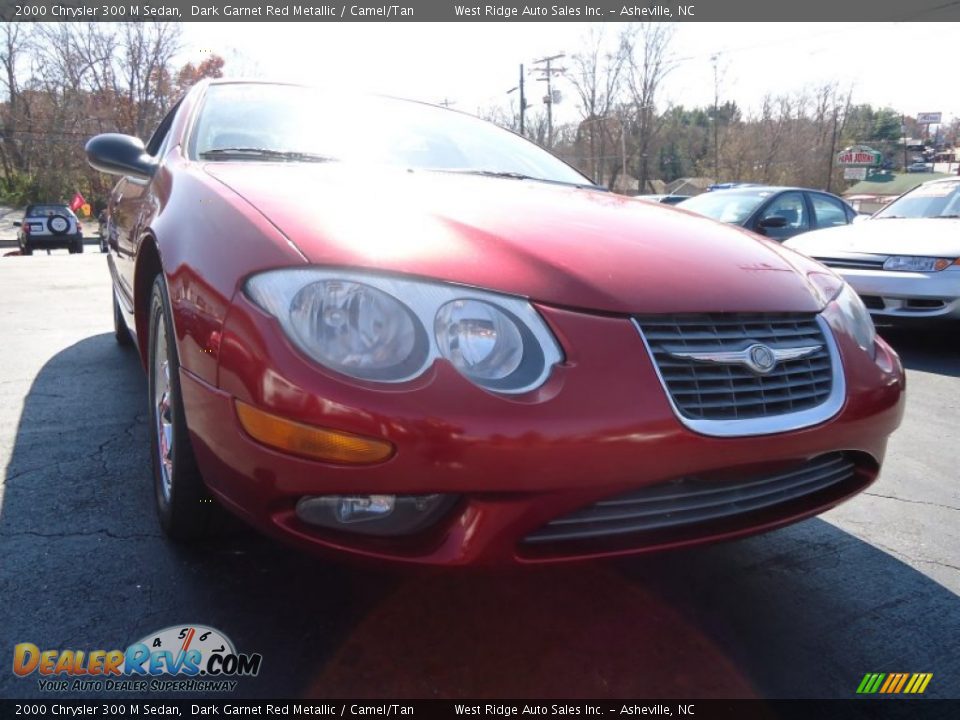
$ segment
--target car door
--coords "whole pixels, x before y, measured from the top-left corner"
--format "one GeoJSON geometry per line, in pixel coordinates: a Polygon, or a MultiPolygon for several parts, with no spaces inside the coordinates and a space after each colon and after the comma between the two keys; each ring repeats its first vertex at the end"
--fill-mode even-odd
{"type": "Polygon", "coordinates": [[[821,193],[812,192],[808,194],[812,212],[813,226],[817,229],[835,227],[849,224],[851,220],[850,213],[844,203],[837,198],[821,193]]]}
{"type": "MultiPolygon", "coordinates": [[[[151,181],[125,175],[116,185],[111,196],[108,215],[108,244],[116,265],[118,283],[127,303],[127,311],[132,313],[133,307],[135,265],[141,238],[142,224],[149,195],[151,181]]],[[[166,149],[168,136],[179,106],[179,102],[159,124],[146,146],[146,152],[160,160],[166,149]]]]}
{"type": "Polygon", "coordinates": [[[811,229],[809,211],[802,192],[793,190],[779,193],[761,209],[752,220],[750,229],[771,239],[781,242],[796,235],[811,229]],[[776,216],[784,217],[787,223],[782,227],[763,227],[763,221],[776,216]]]}

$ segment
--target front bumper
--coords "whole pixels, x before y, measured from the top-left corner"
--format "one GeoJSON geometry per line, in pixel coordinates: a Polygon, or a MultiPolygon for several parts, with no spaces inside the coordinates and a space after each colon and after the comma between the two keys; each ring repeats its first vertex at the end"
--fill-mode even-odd
{"type": "Polygon", "coordinates": [[[182,387],[187,418],[201,470],[213,493],[230,509],[264,531],[309,548],[412,563],[458,565],[498,562],[542,562],[626,554],[712,541],[770,529],[821,512],[862,489],[876,478],[889,434],[898,426],[903,410],[903,371],[895,354],[880,339],[875,361],[841,333],[836,336],[847,377],[847,400],[840,412],[828,421],[809,428],[759,437],[712,438],[689,431],[675,416],[642,341],[629,319],[595,316],[552,308],[538,308],[569,354],[542,388],[520,397],[499,397],[471,385],[445,362],[438,362],[423,376],[398,388],[348,382],[304,361],[282,337],[273,320],[239,297],[225,325],[219,348],[219,388],[182,369],[182,387]],[[847,451],[857,461],[856,479],[840,489],[750,516],[744,523],[712,526],[709,531],[685,537],[652,535],[611,544],[530,547],[523,540],[550,521],[601,500],[682,477],[761,473],[836,451],[847,451]],[[436,525],[412,538],[375,538],[314,529],[298,519],[293,506],[304,495],[349,494],[425,494],[452,493],[461,499],[436,525]],[[241,429],[233,406],[236,398],[296,421],[389,440],[397,449],[392,458],[377,465],[345,467],[301,459],[268,449],[250,438],[241,429]]]}
{"type": "Polygon", "coordinates": [[[960,266],[952,266],[946,270],[928,273],[849,269],[836,269],[863,299],[874,318],[879,320],[907,321],[960,319],[960,266]]]}

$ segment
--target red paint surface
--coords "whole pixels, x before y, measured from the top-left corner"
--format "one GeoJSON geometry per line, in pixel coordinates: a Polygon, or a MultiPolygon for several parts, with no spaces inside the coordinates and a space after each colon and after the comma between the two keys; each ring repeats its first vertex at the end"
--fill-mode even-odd
{"type": "MultiPolygon", "coordinates": [[[[826,423],[799,431],[752,438],[709,438],[687,431],[675,417],[629,315],[686,312],[818,312],[837,277],[814,262],[741,230],[665,207],[628,200],[606,192],[503,179],[378,169],[376,194],[368,192],[370,169],[326,164],[194,163],[183,152],[187,122],[178,117],[172,148],[154,179],[143,186],[121,180],[111,204],[123,234],[113,255],[118,285],[129,297],[155,246],[167,279],[182,370],[185,410],[204,478],[225,505],[265,531],[310,548],[345,551],[361,556],[440,564],[546,560],[591,555],[587,552],[531,557],[518,552],[517,543],[527,533],[560,514],[610,495],[694,473],[755,472],[837,450],[861,452],[861,490],[872,478],[903,412],[903,371],[894,353],[881,340],[874,360],[834,323],[846,376],[847,399],[841,413],[826,423]],[[287,342],[276,322],[245,299],[241,284],[252,272],[309,263],[420,276],[530,297],[562,345],[566,358],[542,388],[518,397],[497,396],[473,386],[443,360],[409,383],[385,386],[346,379],[307,360],[287,342]],[[446,519],[422,537],[392,544],[326,536],[302,527],[291,514],[296,499],[305,494],[453,492],[464,499],[446,519]],[[243,435],[234,412],[234,397],[297,421],[388,439],[398,448],[394,457],[378,466],[345,468],[298,459],[267,449],[243,435]]],[[[813,514],[843,499],[836,496],[700,540],[718,539],[770,528],[813,514]]],[[[181,112],[191,114],[203,88],[189,96],[181,112]]],[[[136,324],[142,330],[143,316],[135,297],[136,324]]],[[[650,544],[615,552],[650,550],[650,544]]]]}

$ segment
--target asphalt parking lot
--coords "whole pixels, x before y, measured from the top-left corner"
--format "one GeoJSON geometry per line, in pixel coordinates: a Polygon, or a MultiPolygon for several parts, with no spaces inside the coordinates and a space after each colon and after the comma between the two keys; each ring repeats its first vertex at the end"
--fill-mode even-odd
{"type": "Polygon", "coordinates": [[[908,369],[908,405],[904,424],[892,439],[882,477],[867,492],[825,515],[768,535],[708,548],[623,561],[538,569],[429,573],[341,565],[302,554],[240,528],[195,549],[172,545],[161,536],[153,511],[147,449],[146,382],[134,352],[117,347],[112,336],[109,279],[104,256],[89,252],[0,258],[0,599],[0,697],[38,697],[37,679],[19,679],[9,670],[13,644],[30,641],[43,648],[121,648],[155,630],[181,623],[203,623],[223,630],[243,652],[263,653],[262,673],[239,684],[236,697],[557,698],[851,697],[866,672],[933,672],[925,697],[960,697],[960,447],[960,344],[955,331],[888,333],[908,369]]]}

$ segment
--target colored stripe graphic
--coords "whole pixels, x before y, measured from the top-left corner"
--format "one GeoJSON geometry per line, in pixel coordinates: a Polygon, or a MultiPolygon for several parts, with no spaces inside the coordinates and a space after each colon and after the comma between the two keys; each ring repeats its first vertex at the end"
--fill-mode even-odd
{"type": "Polygon", "coordinates": [[[892,692],[899,693],[902,689],[906,682],[908,677],[908,673],[901,673],[900,679],[895,689],[892,690],[892,692]]]}
{"type": "Polygon", "coordinates": [[[924,693],[932,678],[932,673],[866,673],[856,690],[856,694],[920,694],[924,693]]]}
{"type": "Polygon", "coordinates": [[[876,692],[879,687],[881,682],[885,676],[884,674],[872,673],[868,673],[864,677],[856,693],[865,694],[872,694],[876,692]]]}

